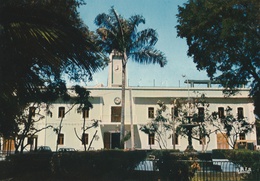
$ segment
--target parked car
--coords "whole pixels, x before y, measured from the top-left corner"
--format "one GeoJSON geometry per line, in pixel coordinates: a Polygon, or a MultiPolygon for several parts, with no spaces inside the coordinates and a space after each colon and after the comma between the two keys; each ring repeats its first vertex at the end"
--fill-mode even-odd
{"type": "Polygon", "coordinates": [[[52,152],[51,148],[48,146],[40,146],[39,148],[38,146],[37,152],[52,152]]]}
{"type": "Polygon", "coordinates": [[[219,171],[226,172],[237,172],[239,174],[243,173],[244,174],[250,174],[252,171],[253,170],[249,167],[244,167],[237,163],[234,163],[230,161],[227,159],[212,159],[213,165],[218,166],[219,166],[219,171]]]}
{"type": "Polygon", "coordinates": [[[58,152],[74,152],[77,151],[73,148],[60,148],[59,147],[58,152]]]}

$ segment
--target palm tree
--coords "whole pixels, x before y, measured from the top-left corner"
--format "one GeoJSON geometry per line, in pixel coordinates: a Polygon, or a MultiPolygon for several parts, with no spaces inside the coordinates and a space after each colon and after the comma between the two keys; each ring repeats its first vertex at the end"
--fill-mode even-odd
{"type": "Polygon", "coordinates": [[[109,14],[100,14],[95,18],[95,23],[98,27],[97,32],[100,37],[100,43],[104,51],[109,54],[113,51],[118,52],[122,57],[122,90],[121,115],[120,138],[120,144],[121,148],[124,148],[124,139],[125,127],[124,123],[125,115],[125,89],[126,65],[129,59],[139,63],[145,64],[152,63],[158,63],[162,68],[167,62],[166,58],[162,52],[154,48],[154,46],[158,40],[156,31],[153,29],[145,29],[141,31],[137,31],[138,24],[145,24],[145,20],[142,16],[138,15],[131,16],[129,19],[125,19],[117,13],[113,7],[110,10],[109,14]]]}

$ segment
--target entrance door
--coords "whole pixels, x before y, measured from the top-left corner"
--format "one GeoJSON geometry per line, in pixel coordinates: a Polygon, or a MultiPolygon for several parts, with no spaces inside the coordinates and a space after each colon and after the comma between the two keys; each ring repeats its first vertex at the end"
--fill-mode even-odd
{"type": "Polygon", "coordinates": [[[15,149],[15,144],[14,139],[4,139],[3,142],[3,151],[8,152],[16,150],[15,149]]]}
{"type": "Polygon", "coordinates": [[[104,134],[104,148],[107,149],[113,149],[120,148],[120,133],[106,132],[104,134]]]}
{"type": "Polygon", "coordinates": [[[227,140],[227,135],[226,134],[218,133],[217,136],[217,149],[228,149],[229,147],[227,140]]]}
{"type": "Polygon", "coordinates": [[[111,133],[111,149],[121,148],[120,147],[120,133],[111,133]]]}
{"type": "Polygon", "coordinates": [[[109,132],[105,132],[104,135],[104,148],[106,149],[110,149],[110,133],[109,132]]]}

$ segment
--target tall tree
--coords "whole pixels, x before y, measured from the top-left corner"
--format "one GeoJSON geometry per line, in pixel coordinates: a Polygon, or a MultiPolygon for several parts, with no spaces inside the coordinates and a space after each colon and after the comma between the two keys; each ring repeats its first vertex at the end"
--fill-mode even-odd
{"type": "MultiPolygon", "coordinates": [[[[60,122],[58,127],[53,129],[56,134],[57,134],[56,151],[58,150],[59,141],[59,137],[62,131],[63,126],[63,122],[66,115],[67,114],[75,108],[73,107],[77,107],[77,111],[81,111],[82,109],[87,110],[93,108],[92,104],[89,100],[90,95],[90,91],[89,91],[82,87],[78,85],[72,87],[73,93],[73,95],[69,95],[69,97],[65,103],[69,104],[68,109],[62,113],[61,112],[60,118],[61,116],[60,122]]],[[[84,117],[83,126],[83,135],[85,132],[85,119],[84,117]]],[[[98,122],[97,120],[95,125],[94,123],[94,126],[98,126],[98,122]]],[[[84,146],[85,148],[85,145],[84,146]]]]}
{"type": "Polygon", "coordinates": [[[208,118],[208,121],[214,126],[215,130],[214,132],[218,132],[222,134],[231,148],[235,149],[236,142],[240,139],[241,134],[245,135],[253,131],[254,127],[254,124],[250,123],[247,118],[242,115],[239,115],[235,116],[232,114],[232,110],[233,109],[228,106],[225,110],[226,114],[222,113],[224,114],[221,117],[218,112],[213,112],[209,120],[208,118]]]}
{"type": "MultiPolygon", "coordinates": [[[[30,145],[30,151],[36,150],[37,144],[34,140],[34,136],[38,133],[44,130],[52,127],[51,125],[47,125],[41,128],[37,128],[36,124],[40,121],[46,117],[40,113],[42,109],[47,105],[45,104],[32,104],[23,111],[22,115],[18,115],[15,119],[17,125],[17,129],[13,129],[13,131],[11,135],[10,135],[11,140],[14,140],[15,148],[15,153],[23,153],[24,149],[29,145],[30,145]],[[28,139],[27,143],[25,142],[26,138],[28,139]]],[[[49,111],[46,108],[45,111],[49,111]]]]}
{"type": "MultiPolygon", "coordinates": [[[[169,118],[166,117],[169,115],[165,114],[165,113],[168,108],[165,103],[159,100],[157,102],[158,107],[157,109],[155,118],[147,123],[146,125],[141,125],[140,130],[146,134],[148,135],[152,134],[154,135],[154,139],[158,144],[161,150],[162,149],[167,149],[167,142],[166,138],[167,136],[167,132],[172,131],[174,125],[170,122],[169,118]]],[[[150,149],[152,149],[151,146],[150,144],[150,149]]]]}
{"type": "Polygon", "coordinates": [[[122,84],[121,121],[120,132],[121,148],[124,148],[125,121],[125,89],[126,66],[129,59],[130,59],[138,63],[146,64],[151,63],[158,63],[162,67],[166,64],[167,60],[163,53],[154,47],[158,39],[158,35],[154,29],[145,29],[140,31],[136,30],[140,23],[145,24],[145,20],[142,16],[138,15],[131,16],[129,19],[125,19],[114,10],[113,6],[110,10],[109,14],[102,13],[97,16],[95,20],[95,23],[99,28],[96,30],[100,37],[100,43],[104,51],[109,54],[115,51],[122,56],[122,84]]]}
{"type": "Polygon", "coordinates": [[[36,0],[26,0],[22,1],[16,0],[4,1],[6,0],[0,0],[0,55],[1,59],[0,64],[0,118],[0,133],[8,134],[8,131],[15,127],[13,119],[16,115],[21,113],[28,103],[38,101],[38,102],[52,100],[59,96],[66,95],[65,75],[76,81],[90,79],[92,78],[92,74],[102,68],[103,64],[102,57],[96,45],[94,33],[89,31],[87,27],[80,18],[77,9],[78,6],[84,4],[82,0],[52,0],[46,1],[36,0]],[[13,111],[7,111],[8,109],[13,111]]]}
{"type": "Polygon", "coordinates": [[[259,86],[260,88],[260,10],[259,12],[260,5],[259,0],[190,0],[181,7],[179,5],[179,13],[177,14],[178,22],[177,29],[179,37],[186,38],[189,47],[188,52],[188,56],[192,57],[197,66],[197,70],[206,70],[209,77],[218,81],[226,88],[229,88],[228,93],[233,93],[242,84],[248,84],[251,88],[251,95],[254,99],[255,111],[256,116],[260,116],[259,105],[258,101],[260,93],[259,86]]]}

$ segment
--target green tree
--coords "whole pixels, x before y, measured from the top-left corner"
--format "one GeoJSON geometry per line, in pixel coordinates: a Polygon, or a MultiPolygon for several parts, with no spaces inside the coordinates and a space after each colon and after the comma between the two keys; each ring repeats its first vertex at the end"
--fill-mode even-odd
{"type": "Polygon", "coordinates": [[[149,135],[150,134],[154,134],[154,137],[157,142],[159,145],[160,149],[167,149],[167,142],[166,137],[167,132],[171,131],[173,126],[173,125],[167,117],[167,114],[165,114],[167,107],[164,102],[163,102],[159,100],[157,102],[158,108],[156,113],[156,117],[148,123],[146,125],[142,125],[140,128],[140,130],[149,135]]]}
{"type": "Polygon", "coordinates": [[[114,10],[113,6],[110,10],[109,14],[102,13],[97,16],[94,23],[98,26],[97,32],[100,38],[100,43],[104,51],[109,54],[115,51],[122,57],[122,84],[121,121],[120,132],[121,148],[124,148],[124,144],[125,124],[125,86],[126,66],[129,59],[130,59],[138,63],[146,64],[151,63],[158,63],[162,67],[166,64],[167,60],[163,53],[154,47],[158,39],[158,35],[154,29],[146,29],[139,31],[137,29],[138,26],[145,23],[145,20],[142,16],[138,15],[131,16],[129,19],[125,19],[114,10]]]}
{"type": "Polygon", "coordinates": [[[188,136],[189,132],[186,125],[196,125],[192,130],[190,137],[195,140],[200,141],[202,145],[202,151],[206,151],[208,143],[210,142],[210,135],[217,132],[221,133],[226,139],[230,147],[234,148],[237,140],[238,140],[241,133],[245,135],[253,131],[254,127],[254,124],[249,122],[247,118],[242,115],[233,116],[232,112],[232,108],[228,106],[225,111],[225,114],[221,115],[217,112],[210,112],[209,108],[210,104],[208,101],[206,96],[203,93],[199,96],[201,97],[193,98],[187,101],[185,100],[180,100],[176,101],[176,105],[178,109],[178,116],[175,120],[180,122],[180,123],[176,130],[179,135],[188,136]]]}
{"type": "Polygon", "coordinates": [[[166,135],[173,130],[173,134],[168,137],[175,140],[175,133],[180,136],[187,137],[190,145],[192,145],[192,139],[202,142],[202,151],[206,151],[204,147],[206,144],[205,140],[208,138],[207,145],[210,141],[210,135],[212,132],[209,127],[212,119],[212,117],[208,109],[210,105],[206,100],[205,94],[201,93],[200,97],[184,99],[185,98],[175,98],[171,103],[173,106],[171,111],[169,113],[169,109],[165,103],[159,100],[157,103],[158,107],[155,118],[145,125],[141,126],[140,130],[147,134],[154,134],[155,139],[158,143],[160,148],[162,149],[162,147],[167,148],[167,144],[166,135]],[[190,126],[193,129],[189,129],[190,126]]]}
{"type": "Polygon", "coordinates": [[[202,151],[206,151],[208,143],[210,142],[210,135],[212,132],[209,127],[210,125],[211,115],[209,111],[209,107],[210,105],[207,101],[207,99],[204,93],[201,93],[197,92],[197,97],[193,97],[186,99],[180,98],[182,99],[176,99],[173,103],[174,106],[176,110],[175,116],[175,120],[177,123],[176,133],[179,135],[183,136],[188,138],[188,144],[189,144],[186,150],[187,151],[193,151],[192,140],[193,139],[198,141],[201,142],[202,147],[202,151]]]}
{"type": "Polygon", "coordinates": [[[76,81],[90,79],[92,78],[92,74],[102,68],[103,64],[103,58],[95,41],[96,37],[94,33],[89,31],[87,27],[80,18],[76,7],[85,4],[80,0],[52,0],[48,1],[34,0],[27,0],[23,1],[17,0],[9,0],[11,1],[0,0],[0,55],[1,59],[0,64],[0,133],[3,135],[9,135],[16,126],[14,118],[26,108],[30,102],[45,102],[55,100],[57,97],[66,96],[66,85],[65,74],[70,79],[76,81]]]}
{"type": "MultiPolygon", "coordinates": [[[[66,100],[68,101],[64,101],[64,103],[68,103],[68,107],[67,111],[62,114],[61,117],[60,121],[59,126],[53,129],[56,134],[57,134],[56,147],[56,152],[58,149],[59,139],[59,135],[60,135],[62,131],[63,123],[65,115],[69,113],[75,107],[77,107],[77,111],[80,112],[83,110],[89,110],[94,107],[93,106],[91,102],[89,101],[90,95],[90,91],[89,91],[82,87],[78,85],[74,86],[73,89],[72,89],[76,95],[70,95],[69,99],[66,100]]],[[[85,119],[84,117],[83,125],[82,129],[83,131],[82,135],[84,135],[86,130],[85,125],[85,119]]],[[[97,127],[98,125],[98,121],[95,120],[91,127],[97,127]]],[[[86,150],[86,144],[84,144],[85,152],[86,150]]]]}
{"type": "Polygon", "coordinates": [[[43,107],[49,107],[45,105],[47,104],[42,104],[40,104],[36,103],[32,104],[26,108],[25,109],[21,115],[17,115],[15,119],[15,122],[17,126],[16,129],[13,129],[12,133],[9,137],[10,140],[14,140],[15,146],[15,153],[23,153],[24,149],[29,145],[30,145],[30,150],[28,151],[35,151],[36,149],[37,144],[34,143],[34,136],[41,131],[53,127],[50,125],[46,125],[43,127],[39,129],[35,125],[40,121],[45,118],[45,116],[41,114],[41,110],[47,111],[48,113],[48,109],[44,109],[43,107]],[[27,137],[28,141],[26,142],[25,143],[27,137]]]}
{"type": "Polygon", "coordinates": [[[228,105],[226,109],[225,108],[226,115],[220,118],[217,112],[213,112],[211,118],[209,120],[216,130],[213,132],[217,131],[221,133],[226,139],[230,147],[234,149],[236,143],[239,138],[240,134],[244,134],[245,135],[253,131],[254,126],[255,125],[247,121],[247,118],[242,116],[234,116],[232,113],[232,107],[231,109],[228,105]]]}
{"type": "MultiPolygon", "coordinates": [[[[90,143],[89,144],[88,148],[87,150],[87,145],[88,143],[86,141],[86,131],[92,128],[94,128],[98,127],[99,124],[98,124],[100,120],[93,119],[91,120],[91,124],[87,125],[86,123],[86,119],[84,117],[82,128],[82,133],[80,137],[78,134],[76,128],[74,128],[74,131],[76,136],[81,143],[82,143],[84,147],[84,151],[89,151],[90,147],[91,147],[92,143],[95,138],[98,139],[97,133],[97,129],[95,132],[95,133],[92,138],[90,143]]],[[[82,111],[84,111],[83,109],[82,111]]]]}
{"type": "MultiPolygon", "coordinates": [[[[78,139],[80,140],[84,147],[84,151],[87,151],[86,147],[87,143],[86,144],[85,134],[87,130],[98,127],[100,120],[93,119],[91,124],[89,125],[86,124],[86,118],[89,111],[93,106],[91,102],[89,101],[90,95],[90,91],[89,91],[84,88],[79,86],[75,86],[75,91],[77,95],[76,99],[74,99],[75,103],[78,104],[77,111],[78,112],[83,114],[82,132],[81,136],[78,135],[76,131],[76,128],[74,128],[75,133],[78,139]]],[[[94,139],[96,136],[97,130],[96,132],[93,136],[94,139]]],[[[88,151],[90,147],[92,142],[91,142],[88,149],[88,151]]]]}
{"type": "Polygon", "coordinates": [[[206,70],[209,77],[218,81],[228,90],[227,93],[233,93],[242,84],[248,84],[251,88],[250,94],[253,96],[255,104],[255,114],[260,117],[259,105],[258,101],[260,96],[259,90],[260,84],[260,75],[259,71],[260,65],[260,13],[259,9],[260,5],[258,0],[190,0],[182,6],[178,8],[179,12],[177,15],[178,20],[177,31],[179,37],[186,38],[189,49],[188,50],[188,56],[192,57],[197,66],[197,70],[206,70]]]}

